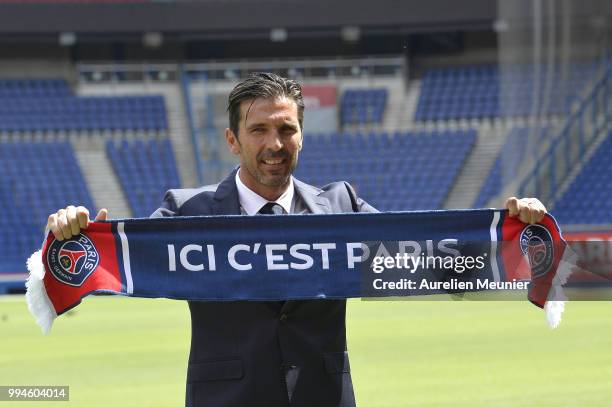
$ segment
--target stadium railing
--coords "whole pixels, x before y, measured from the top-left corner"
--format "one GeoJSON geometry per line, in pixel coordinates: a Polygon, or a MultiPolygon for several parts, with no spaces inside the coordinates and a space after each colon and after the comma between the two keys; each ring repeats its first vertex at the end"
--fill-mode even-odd
{"type": "Polygon", "coordinates": [[[565,181],[575,167],[581,163],[587,150],[591,145],[602,133],[607,131],[612,113],[612,104],[610,100],[612,93],[612,64],[608,64],[586,97],[568,119],[560,132],[554,139],[541,157],[535,161],[534,167],[528,172],[519,185],[517,193],[521,196],[535,196],[545,203],[550,203],[556,198],[559,192],[559,188],[565,181]]]}

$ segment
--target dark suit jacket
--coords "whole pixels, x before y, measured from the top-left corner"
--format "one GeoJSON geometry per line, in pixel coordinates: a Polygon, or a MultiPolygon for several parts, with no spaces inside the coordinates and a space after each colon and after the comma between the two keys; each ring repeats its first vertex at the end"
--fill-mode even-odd
{"type": "MultiPolygon", "coordinates": [[[[192,325],[192,337],[186,388],[186,407],[260,406],[265,407],[345,407],[354,406],[355,402],[346,347],[345,318],[346,300],[302,300],[281,302],[239,301],[231,302],[189,302],[192,325]]],[[[236,170],[219,184],[193,189],[169,190],[162,205],[152,216],[179,216],[241,214],[235,178],[236,170]]],[[[338,182],[319,189],[295,179],[295,190],[309,211],[316,214],[347,212],[371,212],[376,210],[357,197],[348,183],[338,182]]]]}

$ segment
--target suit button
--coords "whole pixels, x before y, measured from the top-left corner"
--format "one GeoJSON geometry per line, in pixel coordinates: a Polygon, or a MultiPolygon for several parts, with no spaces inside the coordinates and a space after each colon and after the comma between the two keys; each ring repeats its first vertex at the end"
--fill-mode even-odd
{"type": "Polygon", "coordinates": [[[283,323],[287,321],[287,315],[283,313],[284,314],[281,314],[279,318],[280,322],[284,322],[283,323]]]}

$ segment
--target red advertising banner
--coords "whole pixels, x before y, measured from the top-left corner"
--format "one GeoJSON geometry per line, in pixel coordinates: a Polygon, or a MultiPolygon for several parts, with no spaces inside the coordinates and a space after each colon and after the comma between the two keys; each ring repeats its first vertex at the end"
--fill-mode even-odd
{"type": "Polygon", "coordinates": [[[602,282],[609,281],[612,277],[612,232],[573,232],[564,234],[566,241],[577,255],[577,265],[582,269],[573,273],[569,281],[572,282],[602,282]]]}
{"type": "Polygon", "coordinates": [[[302,89],[305,106],[305,129],[309,132],[329,132],[336,131],[338,127],[337,90],[336,85],[305,85],[302,89]]]}
{"type": "Polygon", "coordinates": [[[329,107],[335,107],[337,102],[337,90],[335,85],[305,85],[302,89],[305,104],[307,109],[313,109],[329,107]]]}

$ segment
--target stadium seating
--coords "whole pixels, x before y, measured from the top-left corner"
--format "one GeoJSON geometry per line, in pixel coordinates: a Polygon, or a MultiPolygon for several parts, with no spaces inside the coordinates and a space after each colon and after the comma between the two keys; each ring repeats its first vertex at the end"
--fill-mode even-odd
{"type": "Polygon", "coordinates": [[[612,132],[609,132],[606,139],[600,144],[595,152],[554,206],[552,212],[560,224],[612,224],[612,183],[609,178],[612,173],[612,132]]]}
{"type": "Polygon", "coordinates": [[[24,132],[99,131],[145,130],[162,131],[168,128],[164,98],[159,95],[135,96],[74,96],[64,80],[0,80],[0,132],[24,132]]]}
{"type": "Polygon", "coordinates": [[[581,65],[575,64],[569,70],[569,80],[563,80],[562,72],[556,71],[549,75],[544,66],[539,75],[535,75],[531,66],[521,65],[505,67],[502,75],[497,66],[489,65],[431,69],[425,72],[422,79],[421,90],[415,116],[415,121],[425,121],[492,118],[503,116],[513,117],[540,114],[555,115],[567,113],[579,93],[593,76],[597,65],[581,65]],[[540,99],[534,100],[534,88],[539,88],[540,99]],[[548,98],[542,98],[548,93],[548,98]]]}
{"type": "Polygon", "coordinates": [[[390,135],[386,133],[361,134],[329,134],[307,135],[296,176],[312,184],[321,186],[333,181],[346,180],[357,190],[359,195],[380,210],[388,211],[399,210],[440,209],[464,161],[474,144],[476,137],[476,131],[447,131],[427,133],[397,133],[390,135]]]}
{"type": "Polygon", "coordinates": [[[0,98],[23,97],[50,97],[71,96],[71,91],[66,81],[59,79],[16,79],[4,80],[0,79],[0,98]]]}
{"type": "Polygon", "coordinates": [[[85,206],[92,210],[94,206],[70,143],[63,141],[37,142],[16,141],[0,143],[0,204],[2,208],[0,219],[0,245],[2,252],[0,259],[0,273],[25,272],[25,261],[31,253],[40,248],[48,215],[61,207],[65,207],[67,202],[85,206]]]}
{"type": "Polygon", "coordinates": [[[378,124],[382,123],[384,111],[386,107],[388,96],[388,92],[386,88],[380,89],[349,89],[344,92],[341,101],[341,124],[378,124]]]}
{"type": "Polygon", "coordinates": [[[116,174],[119,179],[133,213],[137,217],[145,217],[150,215],[160,204],[165,191],[171,188],[177,188],[181,186],[171,145],[169,139],[157,140],[152,139],[147,141],[138,139],[130,142],[124,140],[117,144],[111,140],[106,141],[106,150],[116,174]]]}

